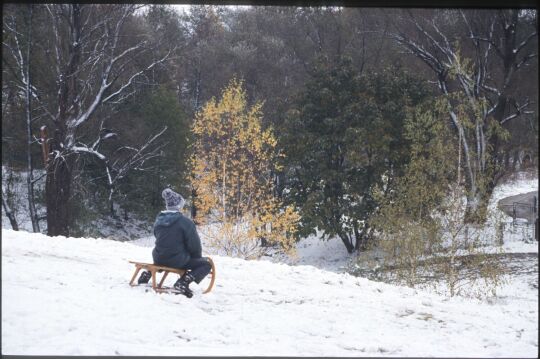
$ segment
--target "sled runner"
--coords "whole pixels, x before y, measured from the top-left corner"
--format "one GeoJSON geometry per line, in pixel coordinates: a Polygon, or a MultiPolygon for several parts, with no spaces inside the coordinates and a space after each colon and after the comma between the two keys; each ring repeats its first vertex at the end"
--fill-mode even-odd
{"type": "MultiPolygon", "coordinates": [[[[182,276],[185,272],[185,270],[146,263],[132,261],[128,261],[135,265],[135,271],[133,275],[129,284],[132,286],[135,286],[139,284],[134,283],[141,269],[150,271],[152,276],[151,277],[151,281],[153,290],[159,293],[167,292],[174,293],[174,289],[167,287],[163,287],[164,282],[169,273],[173,273],[182,276]],[[157,285],[157,273],[163,273],[161,279],[157,285]]],[[[215,281],[216,273],[215,266],[211,258],[207,257],[211,266],[211,270],[207,277],[210,277],[210,282],[207,288],[203,292],[203,294],[210,292],[213,286],[215,281]]]]}

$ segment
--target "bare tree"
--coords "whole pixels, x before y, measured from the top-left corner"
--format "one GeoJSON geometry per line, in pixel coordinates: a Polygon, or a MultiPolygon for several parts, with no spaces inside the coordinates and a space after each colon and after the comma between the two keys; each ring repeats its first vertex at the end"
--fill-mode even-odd
{"type": "Polygon", "coordinates": [[[4,47],[13,58],[15,62],[15,69],[18,82],[17,86],[23,94],[25,106],[26,136],[26,142],[27,172],[26,176],[28,205],[33,232],[40,232],[35,203],[34,188],[35,182],[41,178],[34,179],[34,170],[32,154],[32,146],[35,142],[32,130],[32,124],[34,120],[32,114],[32,83],[30,73],[30,67],[31,49],[33,45],[32,27],[33,5],[27,3],[27,10],[25,18],[26,35],[23,35],[17,25],[16,17],[12,14],[4,24],[4,29],[9,35],[7,40],[3,42],[4,47]],[[27,45],[23,45],[23,36],[25,44],[27,45]]]}
{"type": "MultiPolygon", "coordinates": [[[[8,171],[7,177],[4,171],[4,167],[2,167],[2,205],[5,213],[9,220],[13,230],[19,230],[19,226],[15,216],[14,212],[9,204],[8,205],[9,182],[11,172],[9,167],[5,166],[8,171]],[[7,190],[4,190],[3,183],[4,185],[4,178],[6,178],[6,184],[7,190]]],[[[5,117],[8,112],[13,94],[12,89],[8,86],[2,85],[2,118],[6,118],[5,117]]],[[[12,140],[7,136],[2,136],[2,144],[7,143],[12,140]]]]}
{"type": "Polygon", "coordinates": [[[73,150],[82,154],[89,154],[96,157],[103,163],[105,175],[109,189],[109,197],[108,195],[109,208],[111,216],[115,216],[114,207],[114,193],[119,182],[132,170],[146,171],[152,169],[146,164],[152,159],[160,156],[160,151],[165,144],[153,146],[158,138],[168,129],[165,126],[161,131],[154,135],[149,137],[143,144],[138,147],[128,146],[119,146],[112,154],[107,155],[100,151],[100,147],[104,141],[116,138],[118,135],[103,127],[105,121],[101,121],[99,134],[97,138],[91,146],[80,144],[74,146],[73,150]]]}
{"type": "MultiPolygon", "coordinates": [[[[138,148],[133,147],[117,149],[125,151],[123,164],[116,163],[98,149],[103,140],[114,138],[113,134],[105,134],[101,130],[93,140],[89,132],[95,132],[97,109],[105,105],[113,106],[133,95],[136,90],[135,83],[142,80],[147,81],[145,74],[168,60],[174,49],[158,54],[157,48],[162,44],[153,42],[141,32],[132,33],[128,30],[137,26],[135,13],[142,5],[125,4],[119,5],[56,4],[43,6],[49,18],[49,25],[44,30],[49,31],[52,39],[47,54],[52,54],[52,70],[55,80],[55,88],[52,92],[50,87],[36,88],[34,96],[45,113],[52,128],[49,145],[50,153],[47,161],[46,196],[48,235],[69,235],[69,203],[75,166],[80,155],[91,155],[103,161],[111,191],[110,195],[111,201],[115,181],[125,175],[128,169],[139,166],[157,154],[150,146],[164,130],[138,148]]],[[[103,130],[103,120],[99,127],[103,130]]]]}
{"type": "Polygon", "coordinates": [[[502,159],[500,155],[501,142],[507,137],[506,124],[519,116],[529,113],[530,99],[516,97],[512,90],[517,72],[528,66],[533,58],[537,57],[536,47],[530,44],[537,39],[536,13],[524,13],[517,9],[495,11],[487,10],[462,11],[458,10],[441,10],[429,11],[424,18],[407,10],[402,26],[397,26],[390,36],[409,52],[425,63],[434,73],[439,90],[448,100],[450,118],[459,136],[464,157],[463,162],[466,176],[467,194],[467,222],[483,221],[487,203],[501,173],[500,166],[502,159]],[[460,29],[464,29],[465,35],[457,33],[460,29]]]}

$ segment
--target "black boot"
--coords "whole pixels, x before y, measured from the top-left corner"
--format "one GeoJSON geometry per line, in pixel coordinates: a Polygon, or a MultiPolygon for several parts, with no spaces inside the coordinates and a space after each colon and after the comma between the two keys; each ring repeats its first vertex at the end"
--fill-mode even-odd
{"type": "Polygon", "coordinates": [[[138,284],[144,284],[148,283],[151,277],[151,272],[149,271],[143,271],[138,279],[138,284]]]}
{"type": "Polygon", "coordinates": [[[174,289],[178,291],[178,294],[182,294],[189,298],[193,297],[193,292],[190,290],[189,285],[195,278],[189,273],[185,273],[182,277],[178,279],[176,283],[173,285],[174,289]]]}

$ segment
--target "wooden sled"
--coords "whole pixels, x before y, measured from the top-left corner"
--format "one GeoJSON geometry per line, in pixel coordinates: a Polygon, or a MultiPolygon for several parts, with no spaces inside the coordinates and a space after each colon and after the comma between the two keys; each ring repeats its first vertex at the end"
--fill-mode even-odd
{"type": "MultiPolygon", "coordinates": [[[[180,276],[184,274],[186,270],[145,263],[132,261],[128,261],[135,265],[135,271],[132,277],[130,282],[130,286],[134,286],[139,285],[135,283],[137,276],[141,269],[147,270],[151,272],[151,281],[153,290],[159,293],[167,292],[171,291],[171,287],[163,287],[164,282],[169,273],[174,273],[180,276]],[[161,279],[157,285],[157,273],[163,273],[161,279]]],[[[207,257],[211,266],[211,270],[208,276],[210,276],[210,282],[207,288],[202,292],[205,294],[211,291],[215,282],[216,272],[214,263],[211,258],[207,257]]]]}

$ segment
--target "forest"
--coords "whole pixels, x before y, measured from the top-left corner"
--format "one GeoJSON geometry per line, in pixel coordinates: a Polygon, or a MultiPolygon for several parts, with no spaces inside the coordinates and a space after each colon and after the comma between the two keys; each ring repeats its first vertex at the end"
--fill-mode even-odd
{"type": "Polygon", "coordinates": [[[231,254],[259,257],[268,247],[289,250],[297,239],[320,231],[323,238],[339,238],[348,253],[365,250],[378,238],[407,233],[426,242],[443,226],[434,213],[449,214],[455,206],[448,198],[464,198],[461,222],[480,225],[487,220],[487,204],[498,181],[519,169],[538,166],[538,26],[536,9],[445,9],[186,5],[182,6],[130,4],[3,4],[2,98],[2,176],[7,184],[2,187],[3,210],[15,230],[20,225],[13,214],[14,202],[23,198],[27,203],[33,231],[51,235],[78,236],[89,234],[96,218],[111,217],[120,226],[131,217],[151,224],[163,205],[160,191],[169,186],[186,197],[190,217],[209,230],[207,235],[231,254]],[[23,191],[17,191],[10,180],[15,172],[24,175],[23,191]]]}

